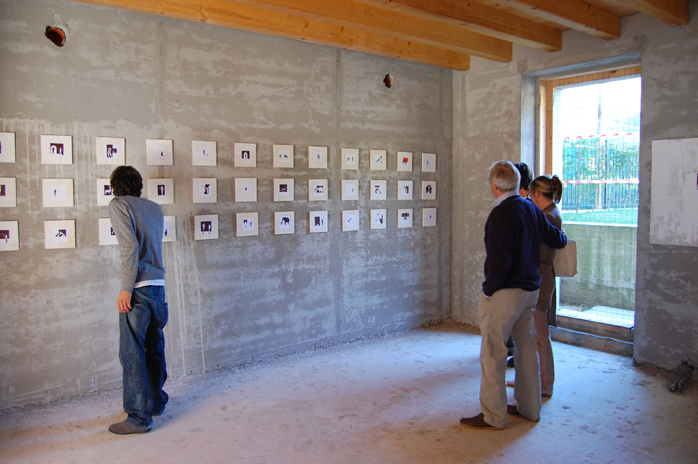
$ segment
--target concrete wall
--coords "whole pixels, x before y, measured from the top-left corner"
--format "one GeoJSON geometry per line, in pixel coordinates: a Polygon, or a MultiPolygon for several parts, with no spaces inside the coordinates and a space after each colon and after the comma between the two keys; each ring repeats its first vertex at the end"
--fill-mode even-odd
{"type": "Polygon", "coordinates": [[[649,245],[651,162],[651,141],[656,139],[697,137],[698,131],[698,1],[691,0],[691,22],[685,26],[673,28],[642,14],[622,19],[622,35],[618,40],[606,41],[572,31],[563,34],[563,50],[553,54],[515,46],[513,62],[503,64],[473,58],[470,72],[454,73],[453,248],[452,306],[454,319],[464,323],[478,324],[477,309],[484,257],[482,230],[493,199],[484,183],[490,163],[503,157],[517,160],[530,151],[521,145],[530,139],[530,134],[522,126],[522,107],[529,108],[523,95],[528,77],[543,75],[554,70],[579,71],[632,61],[636,56],[642,66],[642,127],[637,268],[635,359],[672,369],[685,359],[695,365],[698,361],[698,252],[696,248],[649,245]]]}
{"type": "Polygon", "coordinates": [[[98,246],[97,223],[109,210],[96,204],[95,178],[108,177],[113,168],[95,164],[96,136],[126,137],[126,160],[146,177],[174,177],[176,203],[163,206],[164,214],[177,216],[177,242],[163,244],[170,318],[166,331],[168,364],[172,374],[190,373],[304,349],[329,342],[414,327],[447,318],[450,314],[452,76],[448,70],[245,32],[59,0],[0,0],[0,131],[16,133],[17,163],[0,165],[0,176],[17,178],[18,208],[0,208],[0,220],[19,220],[21,249],[0,254],[0,408],[121,385],[115,300],[118,292],[119,257],[115,246],[98,246]],[[75,179],[75,208],[43,208],[40,180],[53,177],[75,179]],[[77,249],[44,250],[43,220],[74,219],[77,225],[77,249]],[[73,165],[41,165],[39,143],[41,134],[73,136],[73,165]],[[437,201],[396,201],[397,179],[437,180],[437,201]],[[145,138],[173,139],[174,167],[146,166],[145,138]],[[219,214],[219,240],[193,242],[190,222],[195,214],[219,214]],[[210,205],[192,204],[191,178],[217,177],[219,202],[210,205]],[[218,167],[192,167],[191,140],[212,140],[218,143],[218,167]],[[235,212],[259,212],[259,237],[235,238],[233,220],[235,212]],[[233,142],[257,142],[258,168],[233,168],[233,142]],[[233,202],[235,177],[258,177],[258,203],[233,202]],[[277,176],[295,178],[295,203],[272,203],[272,183],[277,176]],[[295,169],[272,169],[271,144],[295,145],[295,169]],[[272,212],[295,210],[296,234],[283,236],[272,235],[272,212]],[[307,170],[307,145],[329,146],[329,170],[307,170]],[[306,185],[310,178],[329,178],[329,202],[309,204],[306,185]],[[329,234],[307,234],[308,210],[329,210],[329,234]],[[361,171],[341,171],[339,155],[340,147],[361,148],[361,171]],[[360,179],[360,202],[340,202],[338,189],[342,178],[360,179]],[[361,209],[361,231],[341,233],[339,215],[343,209],[361,209]],[[388,149],[390,171],[368,171],[368,149],[388,149]],[[369,179],[388,179],[388,201],[368,202],[369,179]],[[379,231],[368,230],[368,209],[388,209],[388,229],[379,231]],[[43,36],[47,24],[63,26],[69,38],[65,46],[59,49],[43,36]],[[396,172],[396,150],[414,151],[414,172],[396,172]],[[414,229],[396,229],[397,208],[414,208],[414,229]],[[437,174],[421,173],[421,152],[437,152],[437,174]],[[438,227],[421,228],[422,207],[438,207],[438,227]],[[395,85],[389,90],[381,83],[386,72],[394,75],[395,85]]]}
{"type": "Polygon", "coordinates": [[[630,310],[635,310],[637,235],[637,227],[630,225],[611,225],[567,223],[564,226],[567,235],[577,241],[577,249],[578,273],[575,277],[559,279],[559,292],[561,304],[591,307],[599,305],[630,310]]]}

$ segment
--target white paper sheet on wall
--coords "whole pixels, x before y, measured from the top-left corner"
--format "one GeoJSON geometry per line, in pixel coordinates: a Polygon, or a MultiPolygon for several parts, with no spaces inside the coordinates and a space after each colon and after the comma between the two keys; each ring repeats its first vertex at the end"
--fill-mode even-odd
{"type": "Polygon", "coordinates": [[[651,208],[650,243],[663,245],[698,246],[698,138],[673,140],[656,140],[652,142],[651,208]]]}

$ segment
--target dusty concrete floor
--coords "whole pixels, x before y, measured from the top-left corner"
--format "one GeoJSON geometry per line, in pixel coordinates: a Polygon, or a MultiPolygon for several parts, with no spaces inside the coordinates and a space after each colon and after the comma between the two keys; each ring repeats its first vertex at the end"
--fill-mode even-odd
{"type": "Polygon", "coordinates": [[[540,424],[514,417],[503,432],[459,428],[458,419],[479,412],[479,335],[468,333],[466,328],[448,323],[435,327],[386,336],[210,374],[173,380],[165,386],[172,398],[163,417],[155,418],[153,430],[145,435],[122,437],[107,432],[108,424],[124,419],[118,390],[43,406],[4,411],[0,416],[0,462],[7,463],[197,463],[658,463],[698,463],[698,389],[694,379],[680,396],[667,390],[675,375],[657,370],[632,367],[632,359],[555,343],[557,379],[554,397],[544,402],[540,424]]]}

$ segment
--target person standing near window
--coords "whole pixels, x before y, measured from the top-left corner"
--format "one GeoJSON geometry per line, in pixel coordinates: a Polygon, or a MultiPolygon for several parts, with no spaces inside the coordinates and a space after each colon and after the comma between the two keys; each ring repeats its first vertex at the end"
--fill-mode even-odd
{"type": "MultiPolygon", "coordinates": [[[[537,333],[537,342],[540,366],[541,388],[541,396],[546,397],[551,397],[553,393],[554,373],[554,361],[549,330],[549,325],[556,325],[556,306],[553,300],[556,284],[553,263],[557,251],[542,242],[540,249],[540,270],[541,282],[539,295],[534,316],[537,333]]],[[[561,210],[555,205],[561,201],[563,185],[558,176],[551,176],[543,175],[533,180],[530,185],[530,193],[532,201],[546,216],[549,222],[557,228],[562,230],[561,210]]]]}
{"type": "Polygon", "coordinates": [[[494,163],[490,169],[488,185],[495,199],[494,206],[486,221],[484,238],[486,254],[484,269],[485,280],[482,285],[479,307],[480,329],[482,335],[480,359],[482,373],[480,392],[481,413],[475,416],[460,419],[462,426],[484,429],[503,429],[507,421],[507,414],[519,415],[533,421],[540,420],[541,400],[540,372],[536,344],[536,337],[533,319],[541,280],[539,273],[540,263],[540,244],[543,242],[554,248],[563,248],[567,243],[567,238],[560,230],[551,225],[539,208],[518,194],[520,174],[511,162],[505,160],[494,163]],[[508,405],[505,387],[505,376],[507,352],[505,341],[509,334],[513,336],[516,347],[514,354],[516,374],[515,397],[518,405],[508,405]]]}

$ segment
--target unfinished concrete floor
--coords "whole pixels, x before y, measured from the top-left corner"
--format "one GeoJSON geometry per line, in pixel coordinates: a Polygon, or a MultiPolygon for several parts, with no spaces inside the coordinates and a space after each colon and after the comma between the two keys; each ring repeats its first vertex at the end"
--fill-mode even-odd
{"type": "Polygon", "coordinates": [[[46,405],[5,411],[0,416],[0,463],[20,463],[348,463],[698,463],[698,390],[693,378],[684,394],[670,393],[667,388],[675,376],[659,370],[633,367],[631,359],[554,342],[557,376],[554,397],[544,402],[541,421],[537,424],[514,416],[504,431],[463,429],[457,425],[461,417],[479,413],[479,337],[463,326],[447,323],[434,327],[385,336],[204,375],[175,379],[165,386],[172,398],[163,417],[155,418],[152,432],[136,436],[115,436],[106,430],[109,424],[123,419],[120,391],[112,391],[46,405]]]}

